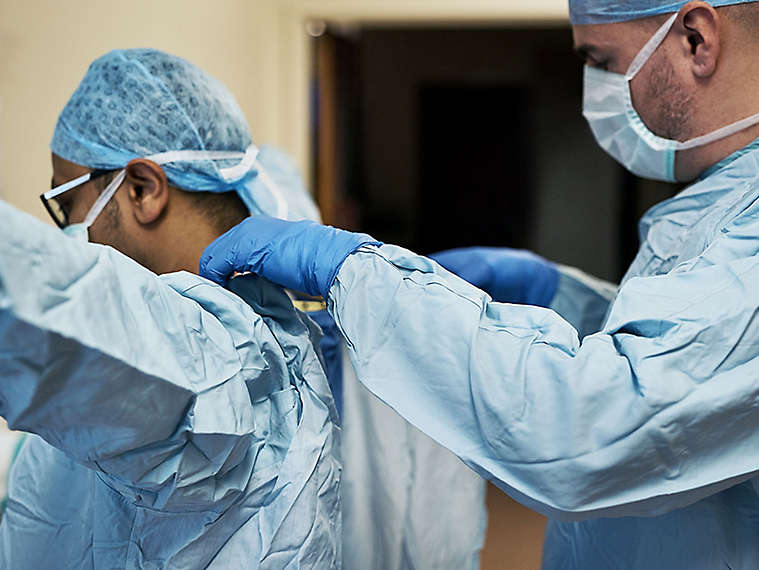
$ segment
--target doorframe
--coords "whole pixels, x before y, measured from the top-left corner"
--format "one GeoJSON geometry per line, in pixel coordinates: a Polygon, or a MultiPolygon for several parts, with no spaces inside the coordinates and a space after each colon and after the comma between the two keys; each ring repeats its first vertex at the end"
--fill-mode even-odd
{"type": "Polygon", "coordinates": [[[309,83],[311,77],[312,43],[304,29],[309,20],[322,20],[333,23],[360,25],[441,26],[451,25],[466,26],[500,26],[539,27],[566,26],[568,22],[568,8],[566,0],[428,0],[273,0],[279,43],[276,53],[277,62],[274,80],[278,88],[278,140],[274,141],[291,152],[307,182],[312,180],[309,83]]]}

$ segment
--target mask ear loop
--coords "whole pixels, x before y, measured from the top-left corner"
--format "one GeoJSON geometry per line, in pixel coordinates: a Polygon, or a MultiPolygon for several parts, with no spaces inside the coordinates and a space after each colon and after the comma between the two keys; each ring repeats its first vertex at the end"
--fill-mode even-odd
{"type": "Polygon", "coordinates": [[[126,172],[123,168],[99,196],[93,205],[82,223],[88,229],[94,222],[97,217],[102,211],[106,205],[111,199],[124,180],[126,175],[126,172]]]}
{"type": "Polygon", "coordinates": [[[625,76],[628,82],[633,79],[647,61],[662,42],[670,30],[677,18],[679,13],[674,13],[654,34],[637,54],[629,66],[625,76]]]}
{"type": "Polygon", "coordinates": [[[759,113],[750,116],[706,134],[682,142],[678,142],[675,146],[675,150],[685,150],[705,145],[712,142],[722,139],[745,129],[759,123],[759,113]]]}

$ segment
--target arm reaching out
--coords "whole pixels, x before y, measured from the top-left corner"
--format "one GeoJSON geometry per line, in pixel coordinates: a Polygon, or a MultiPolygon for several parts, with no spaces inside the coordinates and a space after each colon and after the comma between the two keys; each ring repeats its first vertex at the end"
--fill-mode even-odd
{"type": "MultiPolygon", "coordinates": [[[[157,508],[183,495],[181,490],[194,486],[185,499],[205,503],[229,497],[245,485],[255,465],[243,461],[249,450],[262,437],[255,425],[268,425],[267,413],[276,421],[276,406],[256,411],[251,401],[253,389],[247,385],[242,370],[245,366],[249,376],[259,369],[263,383],[274,383],[279,377],[270,370],[285,359],[278,344],[261,320],[241,299],[187,273],[160,278],[112,249],[67,238],[58,231],[0,202],[0,413],[14,429],[36,433],[78,461],[111,477],[116,485],[154,491],[157,508]],[[248,362],[242,362],[235,345],[260,339],[248,362]],[[217,302],[218,317],[203,307],[212,303],[217,302]],[[187,297],[188,289],[196,299],[210,299],[205,304],[187,297]],[[213,478],[225,476],[225,485],[216,485],[213,478]],[[227,413],[214,413],[222,405],[227,413]],[[249,471],[232,475],[234,469],[249,471]]],[[[288,395],[288,382],[269,391],[282,390],[282,398],[288,395]]],[[[296,404],[283,402],[279,403],[285,410],[296,404]]]]}
{"type": "MultiPolygon", "coordinates": [[[[332,238],[315,224],[300,233],[289,225],[288,248],[281,247],[276,238],[266,243],[247,242],[259,262],[255,269],[269,279],[285,273],[290,281],[307,282],[320,272],[335,275],[328,292],[328,307],[347,341],[360,380],[401,415],[461,457],[469,465],[530,506],[552,516],[573,519],[601,516],[653,515],[682,507],[755,475],[759,470],[759,418],[754,410],[759,394],[759,355],[752,340],[759,332],[753,317],[759,309],[759,241],[753,212],[747,212],[701,255],[663,276],[631,278],[619,292],[603,330],[580,341],[576,330],[556,313],[544,308],[493,303],[487,295],[427,259],[393,246],[357,245],[344,261],[320,255],[323,240],[332,238]]],[[[257,222],[247,225],[254,237],[257,222]]],[[[206,252],[221,254],[214,244],[206,252]]]]}

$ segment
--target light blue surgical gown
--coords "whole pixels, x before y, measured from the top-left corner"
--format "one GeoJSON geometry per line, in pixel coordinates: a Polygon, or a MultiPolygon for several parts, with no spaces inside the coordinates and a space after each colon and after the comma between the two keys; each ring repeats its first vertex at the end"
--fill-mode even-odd
{"type": "Polygon", "coordinates": [[[430,261],[396,246],[364,246],[345,260],[329,293],[328,306],[347,341],[360,381],[399,413],[512,496],[550,517],[544,556],[545,569],[649,568],[702,570],[759,568],[759,318],[759,146],[755,143],[723,161],[679,195],[651,209],[641,221],[642,247],[611,304],[609,287],[563,269],[555,310],[490,302],[488,296],[430,261]]]}
{"type": "Polygon", "coordinates": [[[341,494],[343,533],[343,567],[347,569],[374,570],[478,570],[486,531],[485,482],[454,455],[396,414],[359,383],[342,338],[333,320],[326,310],[314,310],[310,303],[298,303],[320,327],[323,335],[320,343],[326,371],[341,419],[341,459],[342,463],[341,494]]]}
{"type": "Polygon", "coordinates": [[[252,276],[234,280],[232,287],[239,297],[193,274],[177,273],[158,277],[110,248],[77,242],[0,201],[0,413],[14,429],[30,432],[11,471],[7,505],[0,527],[0,567],[9,569],[164,568],[339,568],[341,559],[339,431],[334,403],[309,335],[317,334],[311,322],[297,313],[282,290],[252,276]]]}

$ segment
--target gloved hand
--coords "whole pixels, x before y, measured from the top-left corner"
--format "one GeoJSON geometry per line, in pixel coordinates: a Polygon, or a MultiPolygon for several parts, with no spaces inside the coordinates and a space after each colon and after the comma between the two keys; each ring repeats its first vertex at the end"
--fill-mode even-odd
{"type": "Polygon", "coordinates": [[[204,251],[200,261],[200,275],[223,285],[236,272],[252,272],[284,287],[314,295],[322,295],[325,299],[337,273],[347,256],[364,244],[382,245],[366,234],[354,233],[309,221],[292,222],[264,216],[256,216],[248,218],[212,242],[204,251]]]}
{"type": "Polygon", "coordinates": [[[553,300],[558,284],[558,272],[554,264],[528,251],[505,248],[481,247],[472,247],[442,251],[429,256],[451,272],[488,293],[495,301],[548,307],[553,300]]]}

